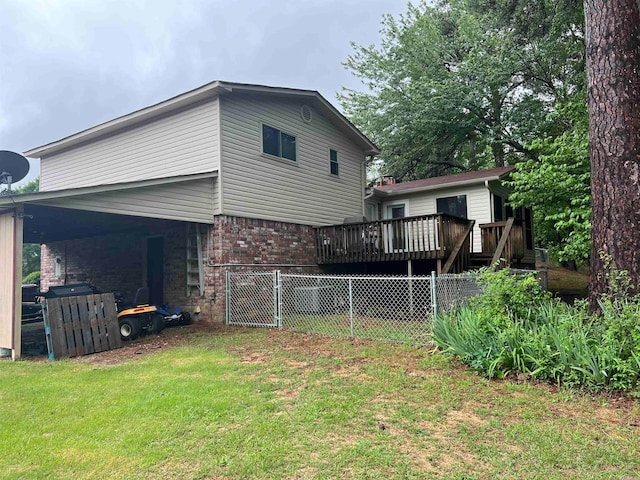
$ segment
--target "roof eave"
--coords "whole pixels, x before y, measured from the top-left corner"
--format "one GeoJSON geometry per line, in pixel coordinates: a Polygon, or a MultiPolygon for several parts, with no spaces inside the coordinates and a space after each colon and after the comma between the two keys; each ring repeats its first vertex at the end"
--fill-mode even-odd
{"type": "Polygon", "coordinates": [[[77,145],[160,116],[195,103],[236,90],[242,92],[289,96],[311,97],[318,101],[325,112],[337,119],[339,124],[344,126],[344,131],[360,142],[366,155],[376,155],[380,153],[379,149],[361,132],[317,91],[247,84],[219,81],[215,81],[158,103],[138,110],[41,146],[35,147],[22,153],[27,157],[38,158],[65,149],[73,147],[77,145]]]}
{"type": "Polygon", "coordinates": [[[417,193],[426,191],[435,190],[453,187],[473,185],[474,184],[483,184],[486,182],[502,179],[511,172],[506,172],[501,175],[496,175],[453,182],[448,182],[440,184],[404,189],[386,191],[388,190],[379,190],[374,186],[374,191],[379,192],[387,196],[392,196],[417,193]]]}
{"type": "Polygon", "coordinates": [[[207,178],[213,178],[218,176],[218,170],[210,172],[172,177],[167,177],[137,181],[111,184],[82,187],[60,190],[44,191],[22,194],[18,194],[4,195],[0,196],[0,207],[14,204],[29,203],[35,203],[42,201],[60,198],[65,198],[115,191],[119,191],[182,182],[207,178]]]}

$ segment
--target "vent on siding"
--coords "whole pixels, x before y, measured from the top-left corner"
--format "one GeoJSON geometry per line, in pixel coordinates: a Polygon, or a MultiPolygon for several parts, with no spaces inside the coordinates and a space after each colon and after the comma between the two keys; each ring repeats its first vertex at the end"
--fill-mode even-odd
{"type": "Polygon", "coordinates": [[[312,119],[312,112],[311,108],[307,105],[303,105],[301,108],[301,116],[304,122],[307,123],[311,123],[312,119]]]}

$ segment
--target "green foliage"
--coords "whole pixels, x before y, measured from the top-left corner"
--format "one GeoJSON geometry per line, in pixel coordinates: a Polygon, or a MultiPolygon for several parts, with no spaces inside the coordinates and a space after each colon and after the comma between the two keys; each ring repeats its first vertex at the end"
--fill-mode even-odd
{"type": "Polygon", "coordinates": [[[516,162],[525,157],[534,158],[536,154],[527,147],[534,139],[546,136],[550,126],[546,116],[556,103],[565,101],[584,85],[584,62],[581,8],[578,4],[567,1],[560,6],[542,2],[534,11],[542,27],[533,35],[521,12],[532,9],[519,4],[514,10],[503,2],[486,2],[479,0],[443,0],[434,4],[423,2],[416,6],[409,4],[407,13],[396,18],[388,15],[383,19],[380,46],[354,46],[355,51],[344,64],[368,89],[368,93],[345,89],[339,99],[350,119],[380,146],[385,164],[385,172],[406,180],[516,162]],[[514,28],[515,18],[521,23],[514,28]]]}
{"type": "Polygon", "coordinates": [[[490,378],[501,377],[517,372],[536,378],[593,390],[609,389],[616,390],[637,389],[640,375],[640,297],[627,294],[629,286],[624,272],[616,272],[612,291],[600,298],[601,314],[596,316],[590,314],[586,304],[579,302],[573,307],[552,299],[531,283],[531,277],[509,276],[505,274],[482,275],[483,294],[472,303],[460,309],[438,317],[434,325],[434,337],[437,344],[445,351],[456,355],[478,372],[490,378]]]}
{"type": "Polygon", "coordinates": [[[471,301],[470,305],[488,315],[487,321],[496,322],[498,326],[505,325],[513,318],[523,318],[529,316],[532,308],[536,308],[545,300],[549,298],[549,294],[541,288],[537,278],[531,273],[524,275],[514,275],[507,269],[493,271],[488,268],[484,268],[479,271],[478,283],[484,293],[471,301]]]}
{"type": "Polygon", "coordinates": [[[528,206],[533,208],[537,240],[543,245],[549,247],[554,257],[561,261],[574,260],[578,262],[589,260],[591,245],[590,233],[591,218],[590,163],[588,145],[588,116],[586,108],[586,101],[582,99],[559,107],[556,113],[550,116],[550,120],[558,125],[558,130],[565,130],[560,135],[550,136],[533,141],[530,146],[539,154],[536,161],[528,160],[518,164],[517,169],[513,174],[511,185],[515,191],[510,197],[510,203],[516,206],[528,206]]]}
{"type": "Polygon", "coordinates": [[[39,190],[39,177],[36,178],[18,188],[14,189],[16,193],[21,193],[19,194],[38,192],[39,190]]]}
{"type": "Polygon", "coordinates": [[[41,274],[42,273],[38,270],[39,271],[34,271],[23,277],[22,283],[25,284],[36,284],[40,282],[41,274]]]}
{"type": "Polygon", "coordinates": [[[40,253],[41,249],[39,244],[23,244],[22,266],[23,272],[22,271],[23,277],[27,277],[31,273],[40,271],[40,253]]]}
{"type": "MultiPolygon", "coordinates": [[[[32,281],[26,281],[26,279],[37,273],[38,281],[40,274],[40,245],[36,244],[24,244],[22,256],[23,283],[35,283],[32,281]]],[[[39,191],[39,176],[33,180],[15,189],[15,192],[21,194],[37,192],[39,191]]]]}

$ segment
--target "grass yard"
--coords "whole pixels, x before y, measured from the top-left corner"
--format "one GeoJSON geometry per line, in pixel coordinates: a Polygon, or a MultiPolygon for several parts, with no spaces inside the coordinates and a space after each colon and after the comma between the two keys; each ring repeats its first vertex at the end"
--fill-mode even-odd
{"type": "Polygon", "coordinates": [[[429,349],[364,341],[340,340],[276,330],[222,329],[207,331],[190,327],[137,341],[124,349],[66,361],[0,362],[0,479],[167,479],[360,478],[365,479],[462,478],[638,478],[640,474],[640,403],[623,398],[589,397],[545,386],[513,381],[488,381],[429,349]]]}

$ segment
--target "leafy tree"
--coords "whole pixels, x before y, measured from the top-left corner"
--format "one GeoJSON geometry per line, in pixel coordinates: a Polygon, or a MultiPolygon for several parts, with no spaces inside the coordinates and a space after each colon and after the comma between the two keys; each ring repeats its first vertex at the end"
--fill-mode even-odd
{"type": "MultiPolygon", "coordinates": [[[[40,244],[23,244],[23,258],[22,262],[24,279],[27,280],[32,273],[40,271],[40,244]]],[[[39,191],[39,177],[38,177],[22,186],[15,189],[15,192],[20,194],[31,193],[39,191]]]]}
{"type": "Polygon", "coordinates": [[[407,13],[397,18],[384,16],[380,47],[354,45],[355,51],[344,64],[368,87],[369,93],[345,89],[339,98],[348,116],[381,147],[386,173],[406,180],[512,163],[525,158],[535,158],[536,154],[527,145],[540,136],[545,137],[549,126],[545,118],[557,101],[565,101],[579,88],[583,78],[581,58],[581,23],[575,24],[575,2],[563,0],[567,10],[561,14],[545,1],[537,13],[546,19],[542,30],[531,36],[524,25],[514,29],[511,20],[525,11],[524,2],[500,0],[443,0],[432,6],[424,2],[416,6],[409,4],[407,13]],[[514,3],[517,7],[513,12],[509,9],[514,3]]]}
{"type": "Polygon", "coordinates": [[[39,190],[39,177],[37,177],[29,182],[15,189],[15,192],[20,194],[38,192],[39,190]]]}
{"type": "Polygon", "coordinates": [[[560,107],[550,118],[564,133],[535,140],[531,144],[531,148],[537,152],[537,161],[529,160],[519,163],[513,175],[511,185],[515,189],[509,200],[515,206],[525,205],[533,207],[536,235],[540,244],[550,248],[554,257],[563,262],[584,261],[590,258],[591,201],[588,141],[588,118],[585,102],[576,101],[560,107]]]}
{"type": "Polygon", "coordinates": [[[584,4],[587,29],[586,45],[587,57],[588,103],[590,122],[590,154],[592,175],[591,180],[593,210],[592,221],[592,244],[590,290],[591,308],[599,309],[598,300],[609,288],[606,276],[602,273],[606,270],[605,259],[610,259],[612,268],[629,271],[630,284],[640,286],[640,153],[640,122],[638,110],[640,103],[640,2],[636,0],[585,0],[584,4]]]}

